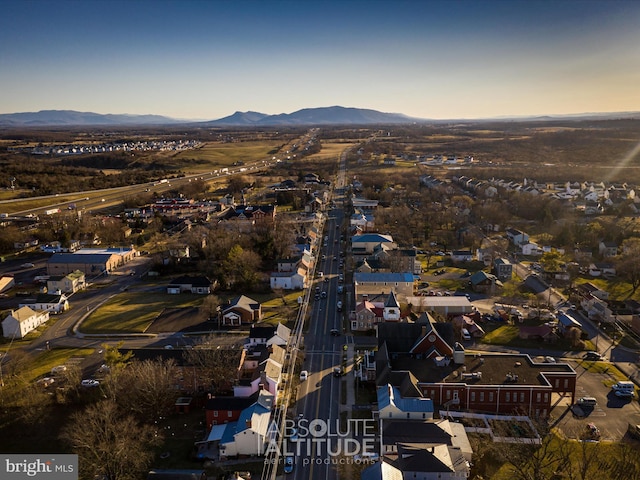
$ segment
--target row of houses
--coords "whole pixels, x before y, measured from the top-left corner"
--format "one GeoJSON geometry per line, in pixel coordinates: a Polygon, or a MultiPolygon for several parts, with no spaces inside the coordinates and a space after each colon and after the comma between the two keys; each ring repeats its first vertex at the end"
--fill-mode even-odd
{"type": "Polygon", "coordinates": [[[282,381],[282,370],[290,334],[290,330],[285,325],[267,326],[257,324],[252,326],[241,355],[232,396],[209,396],[205,404],[205,414],[207,426],[207,436],[196,444],[203,455],[212,458],[223,460],[233,457],[254,456],[263,454],[270,438],[269,432],[272,409],[282,381]]]}

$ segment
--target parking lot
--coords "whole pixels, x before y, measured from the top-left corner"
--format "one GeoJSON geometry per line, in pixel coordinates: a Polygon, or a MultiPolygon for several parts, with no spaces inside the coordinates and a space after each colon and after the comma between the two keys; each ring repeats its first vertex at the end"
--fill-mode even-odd
{"type": "Polygon", "coordinates": [[[597,405],[592,408],[583,408],[584,416],[579,416],[581,409],[572,409],[571,398],[554,395],[553,402],[554,407],[551,412],[554,422],[569,438],[576,438],[585,431],[587,423],[594,423],[599,429],[602,435],[601,440],[618,441],[625,437],[629,423],[640,424],[640,405],[637,398],[620,398],[615,395],[611,387],[617,380],[604,363],[601,373],[595,373],[585,370],[591,362],[582,361],[568,361],[578,374],[578,378],[576,390],[576,401],[583,397],[594,397],[597,401],[597,405]]]}

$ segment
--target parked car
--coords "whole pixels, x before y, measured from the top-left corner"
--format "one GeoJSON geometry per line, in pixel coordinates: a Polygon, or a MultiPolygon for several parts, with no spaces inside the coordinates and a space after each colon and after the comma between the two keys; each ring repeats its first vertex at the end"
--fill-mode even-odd
{"type": "Polygon", "coordinates": [[[595,407],[597,404],[597,400],[593,397],[582,397],[578,400],[578,404],[583,407],[595,407]]]}
{"type": "Polygon", "coordinates": [[[45,377],[38,380],[37,380],[36,384],[45,388],[55,383],[55,379],[51,377],[45,377]]]}
{"type": "Polygon", "coordinates": [[[67,370],[67,367],[64,365],[60,365],[52,368],[51,373],[53,375],[57,375],[63,373],[67,370]]]}
{"type": "Polygon", "coordinates": [[[616,396],[624,398],[634,397],[635,391],[635,384],[630,381],[620,381],[613,385],[612,388],[616,396]]]}
{"type": "Polygon", "coordinates": [[[597,441],[600,439],[601,435],[599,430],[596,426],[596,425],[592,423],[588,423],[582,436],[582,440],[586,440],[597,441]]]}
{"type": "Polygon", "coordinates": [[[603,359],[602,354],[601,356],[598,352],[592,351],[588,351],[583,357],[584,360],[593,361],[602,361],[603,359]]]}
{"type": "Polygon", "coordinates": [[[99,386],[99,382],[97,380],[91,379],[85,379],[81,381],[81,386],[86,387],[95,387],[99,386]]]}

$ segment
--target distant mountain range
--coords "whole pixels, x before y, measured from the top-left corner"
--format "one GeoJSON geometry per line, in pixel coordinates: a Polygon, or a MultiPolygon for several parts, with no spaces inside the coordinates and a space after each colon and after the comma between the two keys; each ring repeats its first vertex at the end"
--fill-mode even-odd
{"type": "Polygon", "coordinates": [[[68,110],[46,110],[35,112],[0,114],[0,127],[86,126],[142,126],[184,124],[217,127],[230,126],[234,127],[247,126],[287,126],[366,125],[376,125],[446,122],[519,121],[594,120],[640,118],[640,112],[593,113],[543,116],[516,116],[470,120],[466,119],[433,120],[414,118],[402,114],[381,112],[376,110],[333,106],[331,107],[309,108],[286,114],[270,115],[252,111],[235,113],[222,119],[200,122],[186,121],[158,115],[101,114],[68,110]]]}
{"type": "Polygon", "coordinates": [[[202,123],[206,125],[215,126],[239,126],[244,125],[267,126],[290,126],[313,125],[360,125],[383,124],[404,124],[416,122],[424,122],[424,119],[412,118],[401,114],[385,113],[370,109],[350,108],[338,106],[331,107],[307,108],[288,114],[267,115],[256,112],[237,112],[230,116],[221,119],[202,123]]]}
{"type": "Polygon", "coordinates": [[[0,126],[8,127],[13,126],[19,127],[32,126],[73,126],[110,125],[114,126],[121,125],[163,125],[179,123],[179,121],[171,118],[157,115],[102,114],[87,112],[81,112],[69,110],[44,110],[36,112],[30,112],[6,114],[0,114],[0,126]]]}
{"type": "Polygon", "coordinates": [[[237,112],[232,115],[216,120],[201,122],[185,121],[157,115],[100,114],[89,112],[80,112],[68,110],[47,110],[36,112],[5,114],[0,114],[0,126],[8,127],[31,126],[70,126],[147,125],[192,124],[202,126],[273,126],[334,125],[338,124],[351,125],[386,124],[411,123],[419,120],[404,115],[385,113],[373,110],[335,106],[329,107],[304,109],[288,114],[269,115],[257,112],[237,112]]]}

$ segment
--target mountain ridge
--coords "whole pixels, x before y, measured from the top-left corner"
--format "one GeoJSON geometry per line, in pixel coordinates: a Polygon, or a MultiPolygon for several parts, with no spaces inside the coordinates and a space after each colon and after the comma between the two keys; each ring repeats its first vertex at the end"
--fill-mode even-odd
{"type": "Polygon", "coordinates": [[[128,114],[100,114],[92,112],[83,112],[72,110],[41,110],[37,112],[24,112],[0,114],[0,127],[8,128],[12,127],[95,126],[152,126],[189,125],[209,127],[226,126],[236,127],[283,126],[371,125],[423,123],[473,122],[485,122],[532,121],[536,122],[565,120],[566,121],[623,119],[640,119],[640,112],[612,112],[554,115],[517,115],[493,117],[480,119],[442,119],[438,120],[412,117],[403,114],[381,112],[376,110],[350,107],[332,106],[326,107],[304,108],[291,113],[267,114],[254,111],[237,111],[231,115],[216,120],[200,121],[177,119],[165,116],[149,114],[144,115],[128,114]]]}

